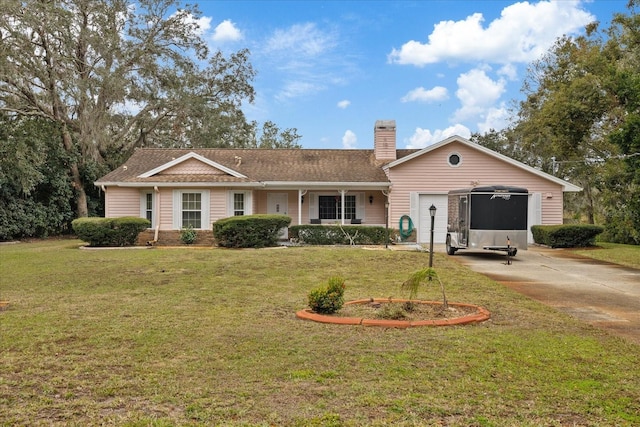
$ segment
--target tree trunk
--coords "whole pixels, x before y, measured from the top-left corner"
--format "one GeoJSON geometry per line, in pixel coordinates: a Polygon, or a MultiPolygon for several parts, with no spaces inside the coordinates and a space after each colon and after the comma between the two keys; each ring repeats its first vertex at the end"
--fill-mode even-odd
{"type": "Polygon", "coordinates": [[[67,126],[62,126],[62,138],[64,147],[68,154],[70,154],[71,161],[69,166],[72,185],[75,191],[77,208],[77,217],[79,218],[88,216],[88,209],[87,196],[84,188],[84,184],[81,177],[78,164],[77,157],[74,152],[72,138],[67,126]]]}
{"type": "Polygon", "coordinates": [[[586,202],[586,206],[587,224],[595,224],[594,205],[591,188],[590,183],[586,182],[584,186],[584,193],[586,202]]]}

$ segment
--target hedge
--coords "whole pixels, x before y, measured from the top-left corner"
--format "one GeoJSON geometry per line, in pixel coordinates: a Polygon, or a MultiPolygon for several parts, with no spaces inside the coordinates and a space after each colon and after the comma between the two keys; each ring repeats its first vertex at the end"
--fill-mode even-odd
{"type": "Polygon", "coordinates": [[[535,243],[541,244],[555,248],[582,247],[593,246],[597,235],[603,232],[604,228],[600,226],[592,225],[534,225],[531,229],[535,243]]]}
{"type": "Polygon", "coordinates": [[[384,244],[387,234],[385,227],[377,226],[349,225],[297,225],[289,228],[289,236],[296,239],[301,243],[312,245],[366,245],[364,244],[377,245],[384,244]]]}
{"type": "Polygon", "coordinates": [[[94,217],[82,218],[75,219],[72,223],[72,227],[74,232],[78,238],[86,242],[91,246],[102,247],[112,247],[131,246],[135,245],[138,234],[151,226],[151,223],[147,219],[136,217],[102,218],[94,217]]]}
{"type": "Polygon", "coordinates": [[[281,229],[288,226],[291,221],[290,217],[283,215],[255,214],[257,215],[235,216],[226,218],[216,221],[213,225],[213,234],[218,246],[233,248],[259,248],[263,247],[276,246],[281,229]]]}

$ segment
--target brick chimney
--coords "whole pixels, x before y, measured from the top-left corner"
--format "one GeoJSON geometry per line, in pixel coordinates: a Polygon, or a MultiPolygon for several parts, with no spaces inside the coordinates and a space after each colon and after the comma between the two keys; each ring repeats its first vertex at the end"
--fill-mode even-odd
{"type": "Polygon", "coordinates": [[[375,122],[374,135],[374,152],[376,160],[392,161],[396,160],[396,124],[395,120],[378,120],[375,122]]]}

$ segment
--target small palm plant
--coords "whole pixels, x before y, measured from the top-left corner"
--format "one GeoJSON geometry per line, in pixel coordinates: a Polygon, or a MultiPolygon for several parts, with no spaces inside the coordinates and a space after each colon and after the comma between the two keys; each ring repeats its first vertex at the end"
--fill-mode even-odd
{"type": "MultiPolygon", "coordinates": [[[[448,304],[443,284],[436,272],[434,268],[428,267],[413,272],[405,282],[401,285],[401,289],[409,292],[409,300],[414,300],[416,298],[421,284],[427,281],[432,281],[434,277],[440,284],[443,298],[443,308],[448,310],[448,304]]],[[[411,311],[415,305],[410,301],[404,305],[407,311],[411,311]]]]}

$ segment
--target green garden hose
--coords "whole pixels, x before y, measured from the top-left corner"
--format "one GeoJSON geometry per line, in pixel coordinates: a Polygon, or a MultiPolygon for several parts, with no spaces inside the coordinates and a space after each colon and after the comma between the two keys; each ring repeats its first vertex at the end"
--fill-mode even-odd
{"type": "Polygon", "coordinates": [[[411,217],[407,215],[404,215],[400,217],[399,224],[399,229],[400,235],[402,239],[403,240],[407,239],[411,234],[414,228],[414,226],[411,217]],[[405,232],[404,225],[405,219],[407,222],[407,229],[405,232]]]}

